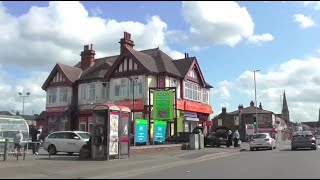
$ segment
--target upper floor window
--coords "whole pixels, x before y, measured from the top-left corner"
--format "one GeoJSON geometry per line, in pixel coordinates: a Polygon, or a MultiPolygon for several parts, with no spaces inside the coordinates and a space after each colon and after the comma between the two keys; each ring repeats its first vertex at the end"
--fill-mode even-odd
{"type": "Polygon", "coordinates": [[[185,95],[184,95],[186,99],[192,100],[195,101],[200,101],[200,89],[199,85],[198,85],[194,83],[189,82],[185,82],[185,95]]]}
{"type": "Polygon", "coordinates": [[[69,87],[60,87],[60,102],[67,102],[68,88],[69,87]]]}
{"type": "Polygon", "coordinates": [[[202,99],[203,103],[208,104],[209,104],[209,91],[205,89],[203,89],[203,94],[202,99]]]}
{"type": "Polygon", "coordinates": [[[57,92],[57,88],[51,88],[49,89],[48,90],[48,102],[51,103],[56,103],[57,99],[56,101],[57,92]]]}
{"type": "Polygon", "coordinates": [[[102,91],[102,97],[101,95],[102,99],[109,99],[109,83],[107,82],[103,82],[102,84],[102,88],[101,93],[102,91]]]}
{"type": "Polygon", "coordinates": [[[96,84],[97,83],[93,82],[89,84],[89,99],[91,100],[95,99],[95,92],[96,86],[95,88],[96,84]]]}
{"type": "Polygon", "coordinates": [[[80,99],[82,100],[86,100],[86,84],[80,84],[80,99]]]}
{"type": "Polygon", "coordinates": [[[127,94],[127,88],[126,79],[122,79],[121,78],[120,83],[116,84],[115,82],[115,96],[118,97],[125,97],[127,94]]]}
{"type": "Polygon", "coordinates": [[[134,96],[138,96],[142,95],[142,88],[143,90],[142,82],[134,82],[134,90],[133,89],[133,82],[130,82],[130,93],[132,97],[133,91],[134,91],[134,96]]]}

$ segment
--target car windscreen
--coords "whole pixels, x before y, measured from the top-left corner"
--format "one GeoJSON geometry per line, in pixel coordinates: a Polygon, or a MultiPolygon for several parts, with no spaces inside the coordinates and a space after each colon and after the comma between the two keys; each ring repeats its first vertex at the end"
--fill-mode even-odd
{"type": "Polygon", "coordinates": [[[297,137],[310,136],[312,135],[312,132],[308,131],[303,131],[301,132],[297,132],[293,134],[293,137],[297,137]]]}
{"type": "Polygon", "coordinates": [[[90,138],[90,134],[88,133],[76,133],[83,139],[89,139],[90,138]]]}
{"type": "Polygon", "coordinates": [[[260,139],[265,138],[268,136],[265,134],[255,134],[257,135],[253,135],[253,139],[260,139]]]}

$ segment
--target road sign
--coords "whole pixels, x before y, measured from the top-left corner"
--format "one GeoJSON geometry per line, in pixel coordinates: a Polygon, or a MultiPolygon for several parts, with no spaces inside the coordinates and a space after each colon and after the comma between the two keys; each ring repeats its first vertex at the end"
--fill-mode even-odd
{"type": "Polygon", "coordinates": [[[246,134],[249,135],[253,135],[254,133],[254,129],[255,129],[253,124],[247,124],[246,127],[246,134]]]}

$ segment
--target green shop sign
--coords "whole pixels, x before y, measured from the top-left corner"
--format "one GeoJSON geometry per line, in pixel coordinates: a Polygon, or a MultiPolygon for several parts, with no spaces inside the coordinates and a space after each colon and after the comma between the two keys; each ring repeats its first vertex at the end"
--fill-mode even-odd
{"type": "Polygon", "coordinates": [[[172,91],[154,91],[153,94],[153,119],[156,120],[169,120],[173,119],[174,110],[173,112],[174,98],[174,92],[172,91]]]}

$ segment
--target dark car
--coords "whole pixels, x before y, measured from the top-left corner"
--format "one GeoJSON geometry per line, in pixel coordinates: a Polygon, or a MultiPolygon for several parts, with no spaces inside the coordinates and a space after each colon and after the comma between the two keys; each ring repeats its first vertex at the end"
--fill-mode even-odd
{"type": "Polygon", "coordinates": [[[209,145],[210,144],[213,147],[220,147],[221,145],[225,145],[226,147],[227,143],[227,134],[230,129],[225,127],[218,127],[220,128],[216,128],[216,130],[208,136],[207,140],[209,145]]]}
{"type": "Polygon", "coordinates": [[[309,148],[315,150],[317,149],[316,139],[314,135],[313,135],[311,131],[299,131],[294,133],[291,142],[291,149],[294,150],[298,149],[299,148],[309,148]]]}
{"type": "Polygon", "coordinates": [[[166,138],[165,141],[171,143],[176,143],[174,142],[181,143],[189,143],[190,141],[190,134],[192,133],[188,132],[178,132],[178,133],[172,136],[166,138]]]}

